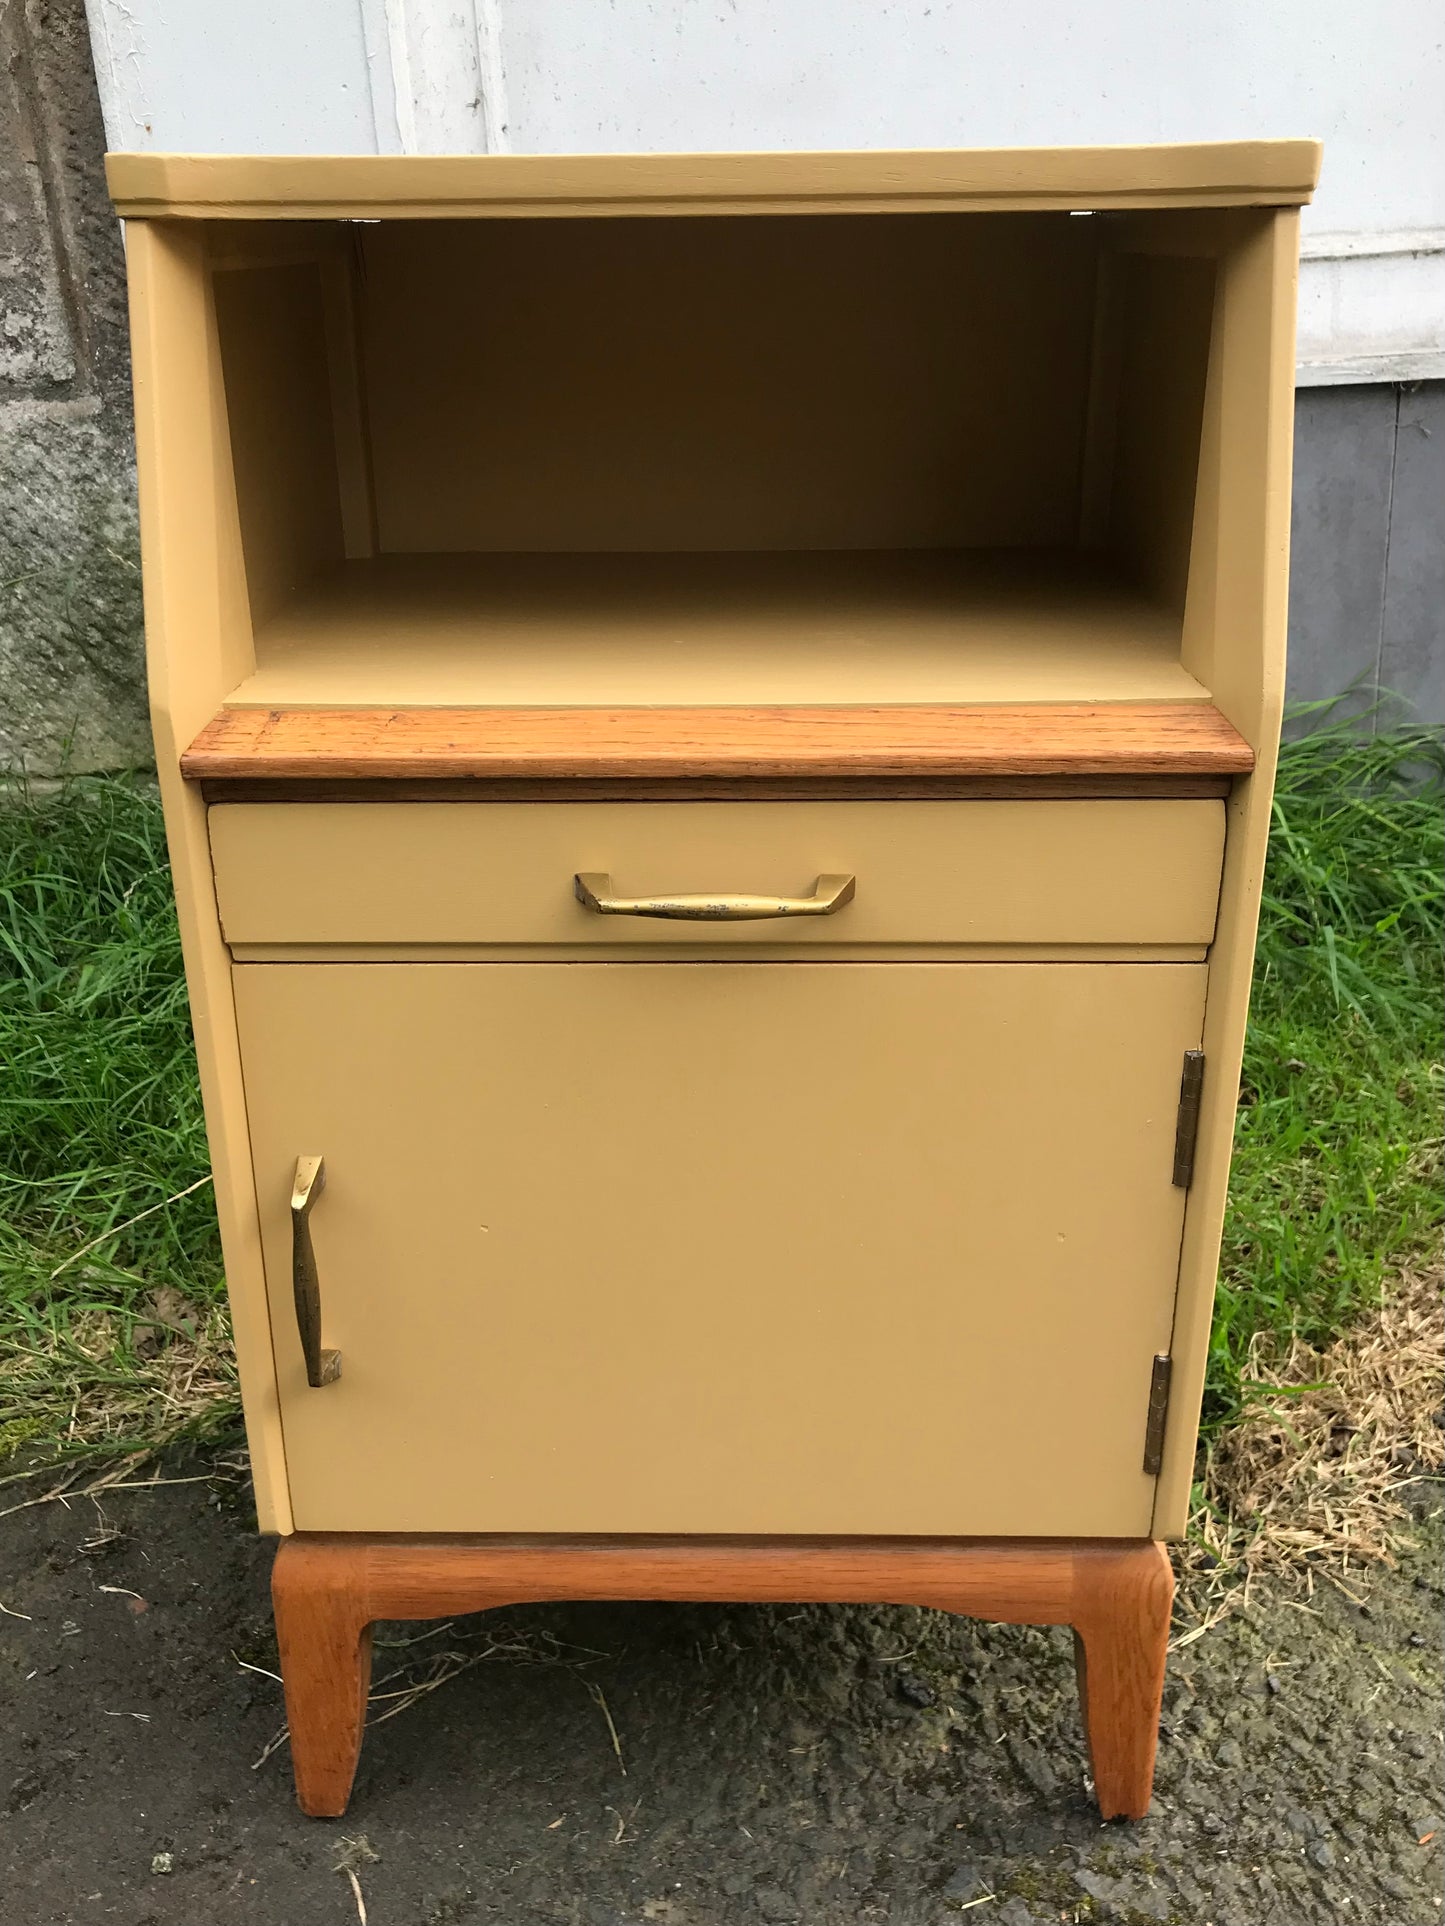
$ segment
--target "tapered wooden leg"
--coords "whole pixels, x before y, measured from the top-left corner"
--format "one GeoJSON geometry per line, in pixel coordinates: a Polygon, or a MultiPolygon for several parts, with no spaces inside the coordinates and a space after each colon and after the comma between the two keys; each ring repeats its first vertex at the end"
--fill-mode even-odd
{"type": "Polygon", "coordinates": [[[357,1558],[349,1540],[295,1537],[282,1540],[273,1568],[272,1593],[297,1796],[302,1811],[312,1817],[340,1817],[346,1810],[359,1758],[371,1672],[372,1631],[357,1558]]]}
{"type": "Polygon", "coordinates": [[[564,1599],[899,1603],[1019,1624],[1068,1624],[1075,1628],[1083,1714],[1102,1816],[1141,1818],[1149,1806],[1174,1582],[1163,1546],[1135,1540],[548,1538],[299,1534],[282,1542],[273,1572],[273,1593],[299,1803],[310,1816],[340,1816],[346,1807],[358,1759],[370,1672],[370,1624],[379,1619],[432,1618],[527,1602],[564,1599]]]}
{"type": "Polygon", "coordinates": [[[1080,1547],[1076,1554],[1073,1621],[1080,1697],[1098,1804],[1103,1819],[1144,1817],[1151,1799],[1174,1585],[1169,1559],[1162,1545],[1152,1543],[1126,1547],[1080,1547]]]}

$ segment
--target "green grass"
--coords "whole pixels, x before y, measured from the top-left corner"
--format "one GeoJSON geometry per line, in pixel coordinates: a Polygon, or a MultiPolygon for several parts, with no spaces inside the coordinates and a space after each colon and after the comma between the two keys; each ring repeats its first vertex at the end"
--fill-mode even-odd
{"type": "Polygon", "coordinates": [[[0,1446],[65,1437],[74,1410],[80,1436],[93,1435],[92,1409],[115,1406],[115,1443],[222,1421],[230,1412],[177,1408],[145,1396],[156,1375],[136,1348],[136,1326],[155,1328],[157,1293],[163,1310],[177,1298],[202,1311],[221,1299],[222,1270],[186,998],[159,805],[152,786],[128,779],[78,779],[48,799],[12,789],[0,802],[0,1446]]]}
{"type": "Polygon", "coordinates": [[[1240,1366],[1256,1331],[1327,1340],[1377,1301],[1388,1269],[1431,1246],[1440,1218],[1442,1003],[1442,898],[1445,894],[1445,744],[1433,733],[1396,731],[1366,741],[1338,726],[1286,745],[1277,788],[1208,1383],[1206,1422],[1217,1427],[1240,1409],[1240,1366]]]}
{"type": "MultiPolygon", "coordinates": [[[[78,779],[50,798],[12,791],[0,805],[0,1444],[102,1441],[117,1446],[229,1423],[235,1406],[216,1320],[222,1272],[159,809],[150,786],[131,779],[78,779]]],[[[1396,733],[1369,741],[1330,729],[1286,748],[1279,786],[1209,1385],[1207,1422],[1224,1423],[1240,1408],[1240,1364],[1256,1331],[1326,1338],[1376,1301],[1391,1266],[1425,1247],[1438,1220],[1442,888],[1441,743],[1430,735],[1396,733]]]]}

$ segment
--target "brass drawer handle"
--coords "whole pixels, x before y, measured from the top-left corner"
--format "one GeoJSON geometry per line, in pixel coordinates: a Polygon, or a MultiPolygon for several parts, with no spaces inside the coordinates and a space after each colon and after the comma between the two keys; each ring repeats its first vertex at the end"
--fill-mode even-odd
{"type": "Polygon", "coordinates": [[[338,1379],[341,1372],[341,1351],[321,1347],[321,1310],[318,1272],[309,1223],[310,1212],[325,1186],[324,1159],[319,1156],[301,1156],[297,1160],[291,1202],[294,1301],[297,1324],[305,1357],[308,1385],[316,1389],[338,1379]]]}
{"type": "Polygon", "coordinates": [[[679,920],[718,921],[766,920],[790,917],[831,915],[851,901],[855,893],[855,876],[848,874],[829,874],[818,877],[812,894],[798,898],[740,894],[718,895],[691,894],[633,898],[614,896],[609,874],[588,872],[574,876],[574,892],[582,906],[601,915],[620,915],[679,920]]]}

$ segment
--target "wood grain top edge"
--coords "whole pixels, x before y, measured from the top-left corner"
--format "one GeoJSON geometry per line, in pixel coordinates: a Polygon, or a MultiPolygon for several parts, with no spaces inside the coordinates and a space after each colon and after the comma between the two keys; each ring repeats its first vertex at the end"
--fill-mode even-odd
{"type": "Polygon", "coordinates": [[[183,776],[204,783],[232,780],[776,780],[1016,777],[1227,776],[1249,773],[1255,760],[1249,745],[1216,709],[1208,703],[1063,704],[806,708],[802,707],[621,709],[228,709],[215,716],[180,758],[183,776]]]}
{"type": "Polygon", "coordinates": [[[1127,146],[780,153],[523,156],[243,156],[113,153],[106,157],[107,182],[118,213],[132,217],[299,218],[367,214],[616,212],[796,209],[934,202],[981,205],[1141,205],[1298,204],[1309,199],[1319,173],[1320,145],[1311,139],[1127,146]]]}

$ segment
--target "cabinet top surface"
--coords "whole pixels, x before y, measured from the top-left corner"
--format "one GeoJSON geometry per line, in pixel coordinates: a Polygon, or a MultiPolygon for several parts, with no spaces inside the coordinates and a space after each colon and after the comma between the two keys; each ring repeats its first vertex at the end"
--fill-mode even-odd
{"type": "Polygon", "coordinates": [[[118,213],[131,218],[397,218],[632,214],[1026,210],[1303,204],[1312,197],[1322,153],[1317,140],[1291,139],[1169,145],[909,151],[528,156],[253,156],[116,153],[107,156],[107,180],[118,213]]]}

